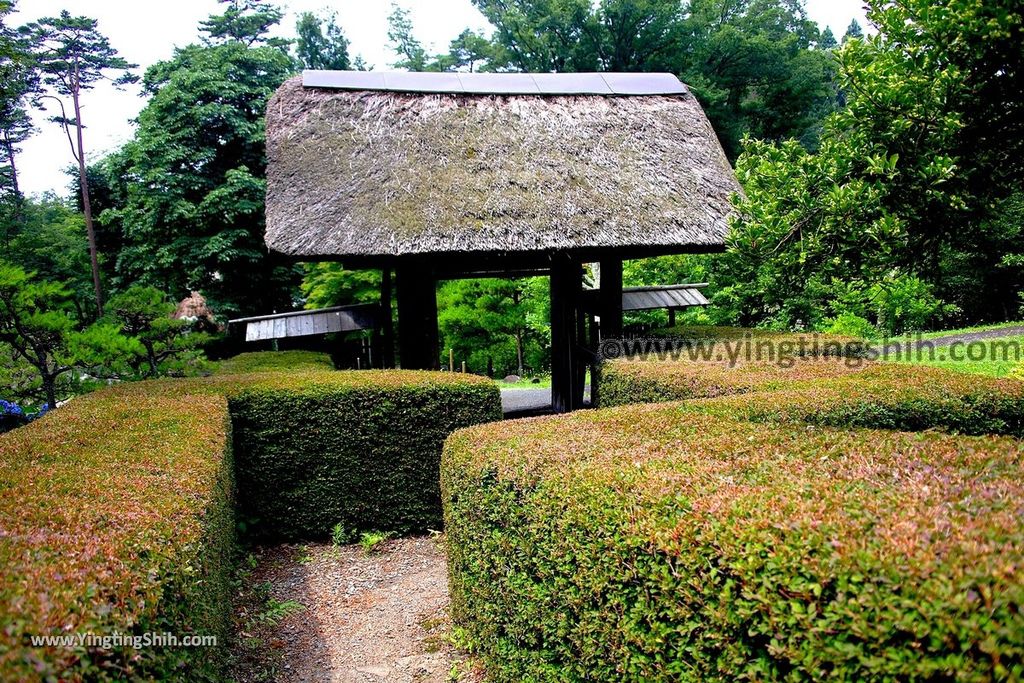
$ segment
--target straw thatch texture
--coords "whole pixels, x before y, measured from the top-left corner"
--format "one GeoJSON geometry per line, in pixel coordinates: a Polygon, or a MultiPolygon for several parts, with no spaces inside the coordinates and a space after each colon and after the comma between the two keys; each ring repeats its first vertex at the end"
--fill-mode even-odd
{"type": "Polygon", "coordinates": [[[632,97],[449,95],[304,88],[299,77],[286,82],[269,102],[267,118],[268,180],[266,241],[273,250],[303,257],[390,256],[452,252],[526,252],[612,248],[712,249],[723,244],[732,193],[740,190],[710,124],[693,95],[632,97]]]}

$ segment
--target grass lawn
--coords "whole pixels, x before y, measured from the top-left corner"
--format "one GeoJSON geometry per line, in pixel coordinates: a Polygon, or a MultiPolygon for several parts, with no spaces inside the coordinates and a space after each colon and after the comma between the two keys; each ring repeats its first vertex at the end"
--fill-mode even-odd
{"type": "MultiPolygon", "coordinates": [[[[1007,376],[1017,364],[1024,363],[1024,336],[1007,336],[975,341],[966,346],[962,345],[955,345],[948,347],[937,347],[930,351],[926,350],[922,351],[921,357],[908,360],[893,360],[899,362],[932,366],[960,372],[1002,377],[1007,376]]],[[[983,328],[978,328],[970,331],[979,331],[983,328]]],[[[933,337],[940,336],[937,332],[933,337]]]]}
{"type": "Polygon", "coordinates": [[[503,389],[546,389],[551,387],[551,376],[543,376],[538,378],[523,378],[518,382],[510,383],[500,379],[494,381],[503,389]],[[540,380],[534,383],[534,379],[540,380]]]}

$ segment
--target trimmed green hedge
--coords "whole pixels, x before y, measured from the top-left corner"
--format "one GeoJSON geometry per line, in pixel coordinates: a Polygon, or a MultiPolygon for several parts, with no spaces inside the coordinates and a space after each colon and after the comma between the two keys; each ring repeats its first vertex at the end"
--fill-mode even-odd
{"type": "Polygon", "coordinates": [[[255,352],[243,353],[218,363],[216,373],[222,375],[233,375],[260,372],[283,371],[329,371],[335,369],[329,354],[309,351],[293,350],[295,351],[265,352],[255,352]]]}
{"type": "Polygon", "coordinates": [[[0,680],[118,681],[127,680],[208,680],[220,677],[224,645],[230,633],[230,557],[233,545],[232,476],[226,401],[217,395],[164,396],[143,385],[128,385],[77,399],[37,421],[0,437],[0,565],[3,569],[0,596],[3,626],[0,630],[0,680]],[[115,648],[33,646],[31,636],[90,634],[101,637],[168,631],[180,636],[192,634],[217,636],[218,647],[178,648],[115,648]]]}
{"type": "Polygon", "coordinates": [[[793,366],[785,366],[766,361],[743,363],[731,368],[728,363],[711,361],[622,359],[606,362],[602,368],[599,398],[600,408],[639,403],[651,403],[698,398],[706,398],[757,391],[772,391],[802,384],[812,384],[860,372],[872,366],[872,362],[861,359],[832,357],[803,357],[795,360],[793,366]]]}
{"type": "Polygon", "coordinates": [[[1007,681],[1024,679],[1024,494],[1023,447],[1018,439],[854,429],[867,426],[1020,434],[1024,385],[1012,381],[984,380],[923,368],[882,366],[790,390],[594,411],[553,418],[483,425],[451,435],[441,463],[454,618],[469,634],[495,681],[719,681],[916,680],[1007,681]]]}
{"type": "Polygon", "coordinates": [[[302,375],[291,374],[276,382],[262,381],[230,394],[241,512],[259,535],[288,538],[325,537],[337,523],[349,531],[384,530],[405,533],[442,528],[438,463],[445,438],[456,429],[502,418],[500,392],[492,381],[467,375],[403,371],[365,371],[302,375]]]}
{"type": "Polygon", "coordinates": [[[254,357],[244,367],[262,370],[246,375],[219,375],[197,380],[162,380],[124,385],[81,397],[32,424],[0,437],[0,599],[0,680],[220,680],[230,631],[230,577],[235,528],[233,478],[238,479],[241,514],[260,518],[260,531],[294,538],[325,534],[338,522],[354,527],[402,532],[440,526],[438,462],[444,439],[452,429],[501,417],[500,394],[494,383],[473,376],[418,372],[261,371],[280,364],[280,356],[269,363],[254,357]],[[30,636],[92,634],[96,636],[141,635],[150,632],[218,636],[216,648],[34,646],[30,636]]]}

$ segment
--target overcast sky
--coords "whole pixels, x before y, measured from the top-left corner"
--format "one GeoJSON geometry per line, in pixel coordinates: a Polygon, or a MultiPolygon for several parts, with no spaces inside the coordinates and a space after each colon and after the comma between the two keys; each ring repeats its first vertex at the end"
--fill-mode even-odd
{"type": "MultiPolygon", "coordinates": [[[[196,42],[198,22],[220,11],[216,0],[173,0],[169,2],[130,0],[19,0],[20,12],[10,19],[12,26],[65,10],[99,19],[99,29],[125,58],[140,65],[139,74],[152,63],[171,57],[174,47],[196,42]]],[[[391,0],[291,0],[280,3],[289,14],[282,23],[281,35],[292,35],[297,13],[333,9],[351,44],[352,55],[359,54],[377,70],[386,70],[395,59],[387,44],[387,17],[390,12],[391,0]]],[[[101,84],[84,95],[82,119],[86,126],[86,159],[95,160],[130,139],[133,127],[131,122],[144,104],[136,85],[121,92],[101,84]]],[[[62,170],[72,163],[67,139],[56,125],[45,121],[45,114],[37,114],[37,134],[26,143],[18,161],[22,191],[31,194],[51,190],[62,194],[67,191],[68,179],[62,170]]],[[[417,36],[433,53],[445,50],[449,41],[467,27],[489,32],[488,24],[468,0],[402,0],[401,4],[410,9],[417,36]]],[[[837,37],[842,36],[853,17],[865,24],[863,0],[807,0],[808,13],[818,24],[831,26],[837,37]]]]}

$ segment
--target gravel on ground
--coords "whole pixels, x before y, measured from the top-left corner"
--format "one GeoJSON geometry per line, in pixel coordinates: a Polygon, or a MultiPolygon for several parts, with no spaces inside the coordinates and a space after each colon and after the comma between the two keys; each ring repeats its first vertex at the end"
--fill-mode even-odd
{"type": "Polygon", "coordinates": [[[472,682],[483,680],[465,655],[452,644],[452,629],[448,613],[448,594],[446,568],[442,536],[387,540],[368,552],[359,546],[305,545],[279,545],[255,552],[236,609],[236,630],[235,681],[326,682],[350,683],[472,682]]]}

